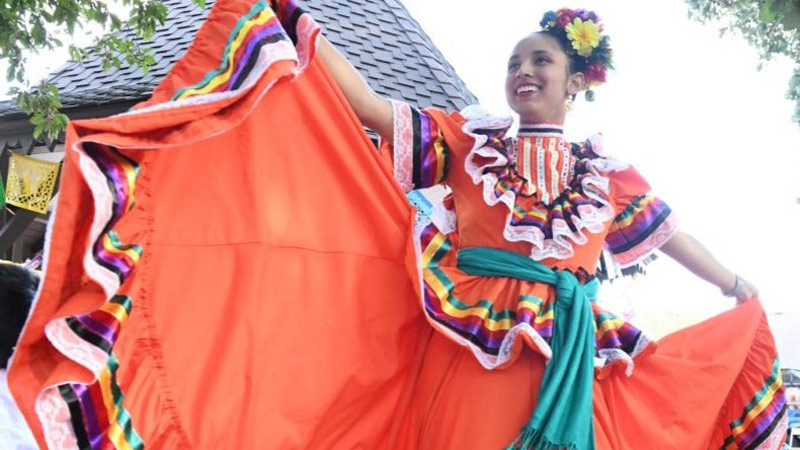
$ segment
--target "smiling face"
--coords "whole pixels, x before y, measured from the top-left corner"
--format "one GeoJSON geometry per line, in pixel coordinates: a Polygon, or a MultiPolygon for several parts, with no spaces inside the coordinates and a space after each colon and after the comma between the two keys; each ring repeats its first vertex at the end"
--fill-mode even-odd
{"type": "Polygon", "coordinates": [[[527,124],[547,123],[554,124],[563,124],[567,112],[565,104],[567,99],[583,89],[585,83],[583,74],[579,72],[570,74],[570,65],[568,56],[555,38],[543,33],[534,33],[522,39],[515,47],[509,60],[505,87],[508,104],[520,117],[521,122],[527,124]]]}

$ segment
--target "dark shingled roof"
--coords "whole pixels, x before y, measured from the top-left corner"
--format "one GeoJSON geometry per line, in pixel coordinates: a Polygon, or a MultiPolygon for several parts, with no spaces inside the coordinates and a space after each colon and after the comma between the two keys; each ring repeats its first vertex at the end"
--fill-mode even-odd
{"type": "MultiPolygon", "coordinates": [[[[422,107],[434,106],[446,109],[459,109],[478,101],[399,0],[303,0],[299,3],[321,24],[328,39],[341,50],[365,77],[376,92],[387,97],[411,102],[422,107]]],[[[67,110],[75,108],[83,109],[113,103],[142,101],[147,98],[152,90],[167,73],[174,62],[183,55],[214,2],[210,0],[205,9],[201,9],[190,0],[162,0],[169,10],[166,22],[157,29],[152,42],[143,42],[137,38],[138,43],[151,49],[157,61],[147,74],[128,66],[117,70],[103,71],[99,57],[87,57],[83,65],[70,61],[48,78],[60,88],[63,108],[67,110]]],[[[0,102],[0,118],[22,114],[11,101],[0,102]]],[[[134,36],[130,31],[122,31],[125,36],[134,36]]]]}

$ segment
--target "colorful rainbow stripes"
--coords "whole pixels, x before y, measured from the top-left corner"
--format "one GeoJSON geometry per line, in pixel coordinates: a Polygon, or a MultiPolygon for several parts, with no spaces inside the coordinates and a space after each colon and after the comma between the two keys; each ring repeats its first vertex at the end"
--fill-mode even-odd
{"type": "Polygon", "coordinates": [[[620,349],[629,355],[633,355],[637,345],[643,336],[641,331],[629,323],[602,308],[594,302],[591,305],[594,318],[596,346],[597,349],[620,349]]]}
{"type": "Polygon", "coordinates": [[[741,415],[730,424],[731,433],[725,439],[721,449],[754,449],[771,435],[774,429],[781,421],[787,410],[785,391],[781,376],[779,360],[775,358],[770,376],[766,379],[763,385],[746,405],[741,415]]]}
{"type": "Polygon", "coordinates": [[[651,249],[641,249],[641,245],[646,245],[647,239],[655,233],[657,229],[669,219],[671,212],[670,208],[658,198],[648,195],[643,195],[635,198],[615,219],[606,238],[606,244],[610,252],[621,260],[630,260],[635,259],[629,255],[647,254],[651,249]]]}
{"type": "MultiPolygon", "coordinates": [[[[100,372],[95,382],[89,385],[70,383],[59,385],[58,390],[68,407],[73,428],[80,448],[143,449],[143,442],[133,428],[131,418],[122,404],[124,396],[117,383],[116,375],[119,365],[112,351],[121,329],[131,312],[133,304],[131,297],[117,294],[95,311],[64,319],[68,327],[86,343],[99,349],[108,354],[108,362],[100,372]]],[[[134,205],[135,184],[139,173],[139,167],[136,161],[121,154],[114,148],[90,144],[85,144],[84,151],[96,164],[105,177],[113,199],[111,216],[102,233],[92,247],[94,261],[116,274],[121,285],[133,273],[141,259],[143,250],[139,245],[121,243],[118,235],[112,228],[134,205]]]]}
{"type": "Polygon", "coordinates": [[[449,148],[436,123],[427,113],[420,111],[411,105],[411,114],[413,135],[412,164],[412,181],[415,189],[419,189],[432,186],[443,181],[447,174],[449,153],[449,148]]]}
{"type": "MultiPolygon", "coordinates": [[[[445,258],[451,259],[457,251],[450,239],[431,224],[422,229],[419,235],[423,284],[423,299],[426,312],[430,318],[477,346],[484,353],[495,356],[499,355],[506,335],[516,325],[527,322],[547,343],[553,337],[554,299],[543,299],[521,293],[518,298],[515,310],[496,310],[493,301],[486,299],[467,304],[454,296],[455,284],[447,272],[454,269],[440,265],[445,258]]],[[[597,349],[620,349],[631,355],[642,336],[642,332],[592,302],[597,349]]]]}
{"type": "MultiPolygon", "coordinates": [[[[256,65],[262,48],[283,41],[290,41],[290,37],[274,12],[264,0],[257,2],[245,16],[241,17],[232,30],[224,47],[222,59],[218,67],[208,72],[199,83],[180,88],[172,97],[173,101],[204,94],[238,90],[256,65]]],[[[294,26],[302,10],[291,2],[286,2],[282,8],[288,15],[292,22],[290,29],[294,31],[294,26]]]]}

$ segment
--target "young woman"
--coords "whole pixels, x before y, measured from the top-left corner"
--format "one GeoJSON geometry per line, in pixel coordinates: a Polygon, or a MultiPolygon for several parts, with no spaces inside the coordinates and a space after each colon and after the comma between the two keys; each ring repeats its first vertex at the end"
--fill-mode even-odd
{"type": "Polygon", "coordinates": [[[755,297],[755,289],[719,265],[704,249],[676,230],[673,214],[632,167],[604,155],[600,139],[567,144],[561,132],[571,98],[601,81],[611,55],[598,18],[591,12],[566,10],[546,14],[542,32],[523,38],[510,54],[506,93],[522,124],[516,137],[506,135],[512,119],[491,117],[476,108],[450,113],[379,99],[324,39],[318,40],[319,26],[292,1],[218,0],[190,47],[149,99],[124,115],[71,123],[57,211],[50,226],[45,277],[9,370],[9,385],[39,444],[53,448],[137,448],[489,449],[505,447],[591,449],[775,448],[785,426],[785,405],[775,349],[760,303],[748,300],[731,311],[653,343],[638,330],[592,302],[598,284],[593,275],[602,248],[607,246],[621,265],[634,264],[659,247],[740,301],[755,297]],[[429,216],[414,217],[403,191],[444,184],[448,193],[429,216]],[[380,153],[368,141],[362,123],[384,137],[380,153]]]}
{"type": "MultiPolygon", "coordinates": [[[[518,114],[519,130],[516,136],[507,135],[512,120],[493,117],[472,108],[448,115],[381,98],[323,37],[319,53],[361,122],[383,137],[383,151],[392,153],[395,178],[407,190],[425,188],[443,182],[448,188],[444,216],[416,229],[423,304],[435,333],[429,340],[411,412],[407,448],[544,448],[679,448],[703,448],[710,433],[714,446],[727,446],[744,425],[725,414],[754,415],[745,405],[758,394],[757,389],[738,399],[719,397],[711,386],[719,387],[719,372],[712,376],[660,367],[670,358],[679,356],[691,335],[692,361],[719,358],[725,346],[740,345],[758,352],[760,343],[727,341],[741,331],[739,322],[720,323],[719,336],[702,339],[699,330],[688,330],[668,338],[656,355],[648,355],[655,346],[638,330],[591,302],[597,287],[593,276],[602,250],[606,246],[621,266],[635,265],[659,249],[739,303],[757,298],[757,288],[720,264],[696,239],[678,230],[674,215],[666,204],[650,194],[647,182],[630,166],[605,156],[599,136],[582,143],[566,143],[561,132],[576,96],[601,84],[612,61],[609,41],[595,12],[565,9],[547,13],[541,21],[542,30],[523,37],[510,52],[504,91],[510,108],[518,114]],[[608,378],[616,366],[631,379],[608,378]],[[680,387],[695,377],[691,393],[680,387]]],[[[764,430],[736,443],[742,448],[765,441],[782,415],[776,411],[751,420],[747,427],[764,430]]],[[[767,364],[747,375],[769,380],[775,360],[768,358],[767,364]]],[[[742,366],[731,361],[730,371],[739,372],[742,366]]],[[[721,393],[740,388],[725,384],[721,393]]]]}

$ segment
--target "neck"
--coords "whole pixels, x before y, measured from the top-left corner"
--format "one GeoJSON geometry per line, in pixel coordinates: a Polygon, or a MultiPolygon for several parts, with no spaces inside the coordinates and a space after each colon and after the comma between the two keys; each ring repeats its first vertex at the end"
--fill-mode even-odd
{"type": "Polygon", "coordinates": [[[520,123],[519,129],[517,134],[521,137],[528,136],[563,136],[563,125],[547,123],[520,123]]]}

